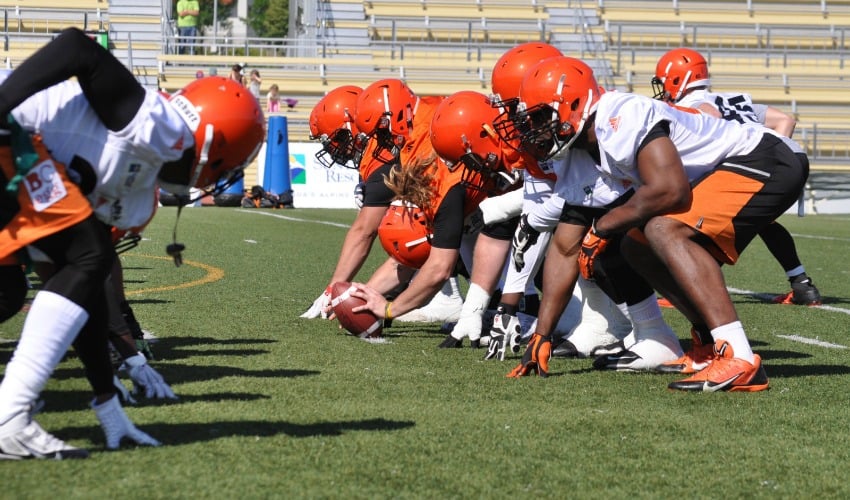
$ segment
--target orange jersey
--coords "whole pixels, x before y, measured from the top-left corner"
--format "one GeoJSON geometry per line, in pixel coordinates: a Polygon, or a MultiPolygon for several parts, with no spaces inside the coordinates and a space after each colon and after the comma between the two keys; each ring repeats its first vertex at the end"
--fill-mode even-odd
{"type": "MultiPolygon", "coordinates": [[[[446,163],[440,158],[437,158],[429,172],[434,175],[432,184],[434,189],[430,207],[424,208],[427,214],[429,219],[433,220],[434,214],[443,201],[450,189],[457,184],[461,183],[464,171],[463,166],[459,164],[454,169],[450,169],[446,163]]],[[[478,206],[487,196],[486,190],[479,189],[472,187],[467,187],[466,191],[463,216],[465,217],[474,211],[478,206]]]]}
{"type": "MultiPolygon", "coordinates": [[[[435,154],[430,142],[430,124],[436,108],[446,98],[441,96],[421,96],[414,112],[413,122],[409,136],[399,152],[399,160],[402,167],[410,165],[419,160],[435,154]]],[[[385,161],[374,157],[374,152],[377,146],[376,140],[370,140],[365,149],[359,168],[361,179],[367,179],[377,169],[386,163],[385,161]]]]}
{"type": "MultiPolygon", "coordinates": [[[[51,159],[40,139],[34,138],[33,143],[38,159],[32,167],[23,177],[18,185],[17,196],[18,210],[10,219],[0,231],[0,262],[5,262],[16,252],[36,241],[74,225],[86,219],[93,213],[89,203],[76,184],[69,180],[64,165],[51,159]]],[[[0,147],[0,167],[7,182],[16,175],[11,147],[0,147]]]]}
{"type": "Polygon", "coordinates": [[[413,124],[410,135],[401,149],[399,157],[403,168],[436,155],[430,140],[430,127],[434,113],[439,105],[445,98],[441,96],[421,96],[414,112],[413,124]]]}

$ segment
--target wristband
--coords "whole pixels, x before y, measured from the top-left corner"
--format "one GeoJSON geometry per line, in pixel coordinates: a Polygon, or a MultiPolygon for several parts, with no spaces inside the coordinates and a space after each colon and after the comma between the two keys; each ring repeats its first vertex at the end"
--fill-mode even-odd
{"type": "Polygon", "coordinates": [[[384,317],[382,324],[382,328],[387,328],[391,327],[392,323],[392,316],[391,307],[392,301],[387,301],[385,306],[384,317]]]}

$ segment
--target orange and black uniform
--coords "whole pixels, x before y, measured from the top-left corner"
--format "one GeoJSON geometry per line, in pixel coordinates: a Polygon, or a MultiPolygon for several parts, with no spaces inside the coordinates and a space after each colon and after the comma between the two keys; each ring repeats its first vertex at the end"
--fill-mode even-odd
{"type": "Polygon", "coordinates": [[[435,111],[444,98],[439,96],[424,96],[419,98],[419,102],[413,118],[413,125],[407,140],[400,150],[397,161],[391,162],[385,162],[373,156],[376,145],[374,140],[370,141],[369,145],[364,153],[360,166],[360,176],[365,182],[363,206],[383,206],[388,207],[395,195],[385,184],[384,180],[391,168],[399,165],[403,166],[410,165],[418,159],[427,157],[434,154],[430,141],[430,124],[435,111]]]}

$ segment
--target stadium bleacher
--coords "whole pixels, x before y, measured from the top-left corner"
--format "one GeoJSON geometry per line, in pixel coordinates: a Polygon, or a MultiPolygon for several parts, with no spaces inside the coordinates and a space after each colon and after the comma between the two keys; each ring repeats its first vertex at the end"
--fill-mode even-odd
{"type": "Polygon", "coordinates": [[[197,56],[171,54],[173,33],[160,32],[160,41],[132,38],[127,23],[163,30],[155,15],[142,20],[138,14],[145,2],[121,0],[136,6],[132,9],[112,9],[106,0],[28,0],[25,7],[16,1],[0,0],[7,21],[2,58],[12,68],[64,26],[76,25],[88,30],[109,29],[113,50],[124,55],[159,49],[151,66],[132,68],[140,78],[153,76],[163,90],[174,91],[191,81],[200,69],[207,75],[212,67],[225,76],[234,62],[260,70],[263,77],[262,95],[272,83],[279,85],[282,96],[299,100],[294,108],[287,112],[291,140],[308,140],[307,118],[313,105],[329,90],[341,84],[367,85],[380,78],[402,78],[419,94],[446,94],[465,89],[488,92],[491,68],[501,54],[516,43],[538,40],[551,42],[568,54],[595,61],[599,80],[608,87],[648,94],[657,58],[672,47],[685,46],[699,49],[709,60],[715,90],[749,91],[757,101],[772,104],[795,115],[799,121],[797,137],[815,158],[850,163],[850,119],[850,94],[847,90],[850,19],[850,0],[826,0],[817,2],[725,0],[646,0],[642,2],[609,0],[555,2],[535,0],[320,0],[315,36],[312,40],[201,39],[197,56]]]}

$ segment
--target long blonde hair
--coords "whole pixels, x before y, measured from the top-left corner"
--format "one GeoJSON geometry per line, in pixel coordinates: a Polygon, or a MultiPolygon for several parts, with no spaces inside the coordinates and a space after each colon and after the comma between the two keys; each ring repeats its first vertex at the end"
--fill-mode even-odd
{"type": "Polygon", "coordinates": [[[435,153],[428,157],[419,159],[407,166],[393,167],[385,178],[385,185],[395,193],[394,200],[399,200],[416,205],[424,211],[430,220],[433,220],[433,200],[436,190],[434,169],[437,157],[435,153]]]}

